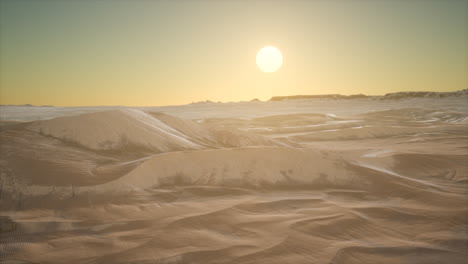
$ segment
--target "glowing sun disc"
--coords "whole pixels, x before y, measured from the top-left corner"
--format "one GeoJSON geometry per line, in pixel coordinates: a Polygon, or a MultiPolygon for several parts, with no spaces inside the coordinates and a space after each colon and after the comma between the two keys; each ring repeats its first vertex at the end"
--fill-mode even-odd
{"type": "Polygon", "coordinates": [[[282,54],[278,48],[271,46],[265,46],[258,51],[256,58],[256,63],[260,70],[264,72],[274,72],[278,70],[281,66],[283,62],[283,58],[282,54]]]}

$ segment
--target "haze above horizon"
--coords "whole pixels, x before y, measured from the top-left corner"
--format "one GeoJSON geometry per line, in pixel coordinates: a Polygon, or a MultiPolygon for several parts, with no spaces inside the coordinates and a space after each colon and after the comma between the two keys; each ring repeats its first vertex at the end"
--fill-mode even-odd
{"type": "Polygon", "coordinates": [[[144,106],[184,104],[196,101],[238,101],[256,98],[267,100],[276,95],[319,94],[365,94],[372,95],[403,91],[451,91],[467,89],[468,83],[468,1],[238,1],[183,1],[179,2],[161,1],[17,1],[0,0],[0,104],[23,104],[69,106],[112,105],[144,106]],[[260,71],[256,64],[256,54],[263,46],[277,46],[283,55],[283,64],[278,72],[268,73],[260,71]]]}

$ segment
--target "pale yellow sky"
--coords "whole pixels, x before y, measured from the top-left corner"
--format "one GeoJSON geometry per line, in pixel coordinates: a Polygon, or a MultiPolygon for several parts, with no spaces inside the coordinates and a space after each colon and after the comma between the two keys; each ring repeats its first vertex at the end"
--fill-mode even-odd
{"type": "Polygon", "coordinates": [[[265,100],[278,95],[315,94],[339,93],[344,94],[379,94],[409,90],[448,91],[468,88],[468,1],[200,1],[167,2],[163,1],[7,1],[1,1],[0,71],[1,75],[0,103],[68,106],[87,105],[117,105],[140,106],[182,104],[203,100],[224,101],[250,100],[254,98],[265,100]],[[279,47],[284,57],[284,63],[278,72],[264,73],[258,69],[255,60],[258,49],[269,45],[279,47]]]}

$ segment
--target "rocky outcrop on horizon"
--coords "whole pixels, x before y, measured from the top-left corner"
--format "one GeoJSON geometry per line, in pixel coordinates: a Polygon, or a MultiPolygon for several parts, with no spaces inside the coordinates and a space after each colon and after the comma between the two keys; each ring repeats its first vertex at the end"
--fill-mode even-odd
{"type": "Polygon", "coordinates": [[[464,90],[455,91],[451,92],[436,92],[422,91],[404,92],[388,93],[383,96],[382,99],[403,99],[407,98],[426,97],[442,98],[445,97],[453,97],[468,96],[468,89],[464,89],[464,90]]]}
{"type": "Polygon", "coordinates": [[[431,97],[435,98],[452,97],[468,96],[468,89],[456,91],[450,92],[441,92],[419,91],[412,91],[402,92],[388,93],[382,96],[375,96],[360,94],[351,95],[331,94],[307,95],[280,96],[273,96],[269,101],[299,100],[310,99],[329,99],[333,100],[346,99],[359,99],[372,98],[384,100],[391,99],[402,99],[422,97],[431,97]]]}

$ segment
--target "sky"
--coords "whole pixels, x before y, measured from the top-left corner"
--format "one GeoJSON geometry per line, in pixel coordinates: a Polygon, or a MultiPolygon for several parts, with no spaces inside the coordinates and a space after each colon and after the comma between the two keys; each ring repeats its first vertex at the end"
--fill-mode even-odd
{"type": "Polygon", "coordinates": [[[296,0],[221,1],[105,0],[62,0],[0,0],[0,104],[24,104],[68,106],[115,105],[140,106],[175,105],[206,100],[228,102],[256,99],[267,100],[273,96],[308,94],[362,94],[376,95],[401,91],[454,91],[468,88],[468,0],[462,0],[345,0],[316,1],[296,0]],[[271,73],[260,72],[255,60],[257,52],[264,46],[276,46],[283,55],[283,64],[278,71],[271,73]]]}

